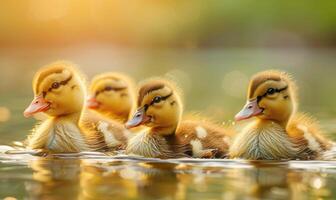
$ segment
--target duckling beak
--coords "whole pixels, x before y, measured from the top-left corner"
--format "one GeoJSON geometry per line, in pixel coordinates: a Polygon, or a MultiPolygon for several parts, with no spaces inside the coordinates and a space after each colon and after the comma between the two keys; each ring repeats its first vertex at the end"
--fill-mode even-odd
{"type": "Polygon", "coordinates": [[[141,125],[146,123],[151,120],[151,117],[147,116],[146,113],[145,108],[143,107],[141,108],[139,108],[133,116],[132,119],[128,121],[125,125],[126,128],[128,129],[140,126],[141,125]]]}
{"type": "Polygon", "coordinates": [[[260,115],[263,111],[263,109],[258,106],[258,100],[256,99],[252,100],[249,100],[241,111],[235,116],[235,120],[238,121],[240,121],[248,119],[255,116],[260,115]]]}
{"type": "Polygon", "coordinates": [[[100,104],[95,97],[91,96],[93,97],[89,97],[86,102],[87,103],[87,107],[90,109],[97,109],[100,105],[100,104]]]}
{"type": "Polygon", "coordinates": [[[46,100],[44,99],[42,95],[38,95],[40,96],[36,96],[31,103],[25,110],[24,113],[23,113],[26,118],[33,116],[34,114],[47,111],[50,107],[51,104],[46,100]]]}

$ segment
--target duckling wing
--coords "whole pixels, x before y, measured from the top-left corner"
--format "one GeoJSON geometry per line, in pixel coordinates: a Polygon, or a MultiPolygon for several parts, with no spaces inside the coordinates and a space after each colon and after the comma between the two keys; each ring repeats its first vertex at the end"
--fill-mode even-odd
{"type": "Polygon", "coordinates": [[[214,157],[225,157],[228,152],[230,140],[231,131],[223,128],[213,123],[208,122],[196,121],[192,121],[188,120],[182,122],[177,130],[176,135],[178,143],[188,145],[190,144],[193,157],[199,157],[203,158],[214,157]]]}
{"type": "Polygon", "coordinates": [[[129,133],[120,123],[110,120],[98,114],[91,112],[88,113],[81,118],[80,126],[88,139],[91,146],[96,150],[109,150],[124,149],[127,142],[127,137],[129,133]]]}
{"type": "Polygon", "coordinates": [[[290,137],[293,138],[294,143],[298,146],[302,153],[301,155],[307,159],[313,159],[320,158],[322,154],[326,151],[331,149],[332,145],[331,141],[326,138],[323,134],[321,130],[318,122],[310,116],[302,113],[299,113],[292,117],[287,127],[287,132],[290,137]]]}

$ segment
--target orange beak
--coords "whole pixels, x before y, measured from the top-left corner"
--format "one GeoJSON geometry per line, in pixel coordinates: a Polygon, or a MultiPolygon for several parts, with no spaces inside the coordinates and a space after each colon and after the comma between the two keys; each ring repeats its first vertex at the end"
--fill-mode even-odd
{"type": "Polygon", "coordinates": [[[141,108],[139,108],[133,116],[132,119],[130,119],[127,123],[126,121],[125,127],[128,129],[140,126],[141,125],[145,124],[151,120],[151,117],[148,117],[145,112],[145,108],[143,107],[141,108]]]}
{"type": "Polygon", "coordinates": [[[249,100],[241,111],[235,116],[235,120],[238,121],[240,121],[248,119],[253,117],[256,116],[260,115],[264,111],[263,109],[259,107],[257,98],[254,100],[249,100]]]}
{"type": "Polygon", "coordinates": [[[23,113],[26,118],[30,117],[37,113],[44,112],[48,110],[49,110],[51,103],[44,99],[42,95],[38,95],[40,96],[36,96],[31,103],[25,110],[24,113],[23,113]]]}
{"type": "Polygon", "coordinates": [[[87,102],[87,107],[90,109],[97,109],[100,105],[100,104],[95,97],[91,96],[93,97],[88,98],[86,104],[87,102]]]}

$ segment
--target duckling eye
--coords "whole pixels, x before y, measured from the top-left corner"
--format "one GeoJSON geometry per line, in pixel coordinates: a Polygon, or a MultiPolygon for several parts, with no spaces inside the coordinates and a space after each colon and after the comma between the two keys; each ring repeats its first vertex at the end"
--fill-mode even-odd
{"type": "Polygon", "coordinates": [[[271,95],[275,93],[277,91],[273,88],[269,88],[267,91],[267,94],[271,95]]]}
{"type": "Polygon", "coordinates": [[[105,86],[105,91],[111,91],[113,88],[111,86],[107,86],[106,88],[105,86]]]}
{"type": "Polygon", "coordinates": [[[162,99],[162,97],[161,96],[157,96],[153,99],[153,103],[159,103],[162,99]]]}
{"type": "Polygon", "coordinates": [[[51,84],[52,89],[58,89],[60,87],[60,83],[56,82],[54,82],[53,84],[52,82],[52,86],[51,84]]]}

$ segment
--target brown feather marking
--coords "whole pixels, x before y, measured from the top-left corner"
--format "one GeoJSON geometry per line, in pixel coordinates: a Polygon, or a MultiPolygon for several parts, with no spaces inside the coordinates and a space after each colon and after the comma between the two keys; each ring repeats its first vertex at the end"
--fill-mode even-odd
{"type": "Polygon", "coordinates": [[[177,158],[189,156],[193,156],[191,141],[197,139],[199,139],[195,128],[199,126],[203,127],[207,132],[206,137],[200,139],[205,154],[202,157],[208,156],[209,151],[206,150],[210,150],[215,153],[209,157],[213,157],[222,158],[227,156],[229,145],[226,140],[231,134],[229,130],[225,130],[222,128],[213,124],[203,122],[193,121],[183,121],[179,126],[175,133],[167,136],[160,136],[152,132],[148,133],[139,133],[139,135],[133,137],[129,142],[127,149],[127,154],[134,154],[141,155],[146,157],[173,158],[177,158]],[[148,147],[148,145],[152,145],[152,147],[148,147]]]}
{"type": "Polygon", "coordinates": [[[78,75],[82,78],[83,75],[76,69],[76,65],[70,62],[64,61],[59,61],[46,65],[39,69],[37,73],[35,74],[33,84],[33,90],[35,94],[37,94],[41,91],[38,91],[39,86],[45,78],[55,73],[61,73],[65,70],[69,70],[72,74],[80,74],[78,75]]]}
{"type": "Polygon", "coordinates": [[[309,136],[316,141],[322,151],[330,150],[332,146],[331,142],[324,136],[317,121],[313,118],[306,114],[300,113],[299,113],[292,117],[287,127],[287,131],[290,137],[292,137],[297,146],[301,149],[302,149],[302,155],[308,157],[311,159],[312,156],[319,156],[322,152],[317,151],[310,148],[309,147],[309,142],[305,136],[305,134],[310,134],[309,136]],[[306,127],[307,131],[307,133],[300,129],[300,127],[306,127]]]}
{"type": "Polygon", "coordinates": [[[207,131],[207,134],[205,138],[200,139],[201,142],[204,150],[209,149],[216,149],[217,151],[215,157],[225,157],[228,152],[229,148],[229,144],[226,142],[226,138],[229,138],[232,134],[230,130],[229,129],[225,129],[219,126],[216,126],[216,124],[208,122],[197,121],[187,120],[188,121],[183,121],[179,126],[176,132],[176,137],[179,144],[185,144],[183,145],[189,144],[190,146],[191,141],[194,140],[199,139],[196,132],[195,128],[199,126],[203,128],[207,131]]]}
{"type": "Polygon", "coordinates": [[[254,94],[254,93],[259,86],[267,81],[271,80],[276,81],[284,81],[289,85],[293,86],[294,88],[294,85],[292,81],[290,76],[285,72],[278,71],[274,70],[270,70],[266,71],[258,73],[252,77],[249,88],[248,93],[248,98],[252,98],[254,94]]]}
{"type": "Polygon", "coordinates": [[[99,114],[98,113],[87,110],[86,110],[82,117],[81,121],[80,126],[85,134],[90,144],[93,148],[94,149],[98,151],[102,151],[120,149],[120,147],[125,147],[126,143],[127,143],[127,139],[124,135],[123,131],[125,130],[122,125],[118,123],[103,117],[99,114]],[[109,145],[106,143],[106,139],[104,138],[104,134],[98,130],[98,126],[100,122],[105,122],[109,124],[108,129],[113,135],[117,140],[121,142],[121,146],[111,147],[109,147],[113,149],[108,148],[109,145]]]}
{"type": "Polygon", "coordinates": [[[143,99],[147,94],[156,90],[157,90],[161,89],[165,87],[165,83],[161,81],[157,80],[158,81],[152,81],[142,86],[139,92],[138,103],[139,106],[143,100],[143,99]]]}

